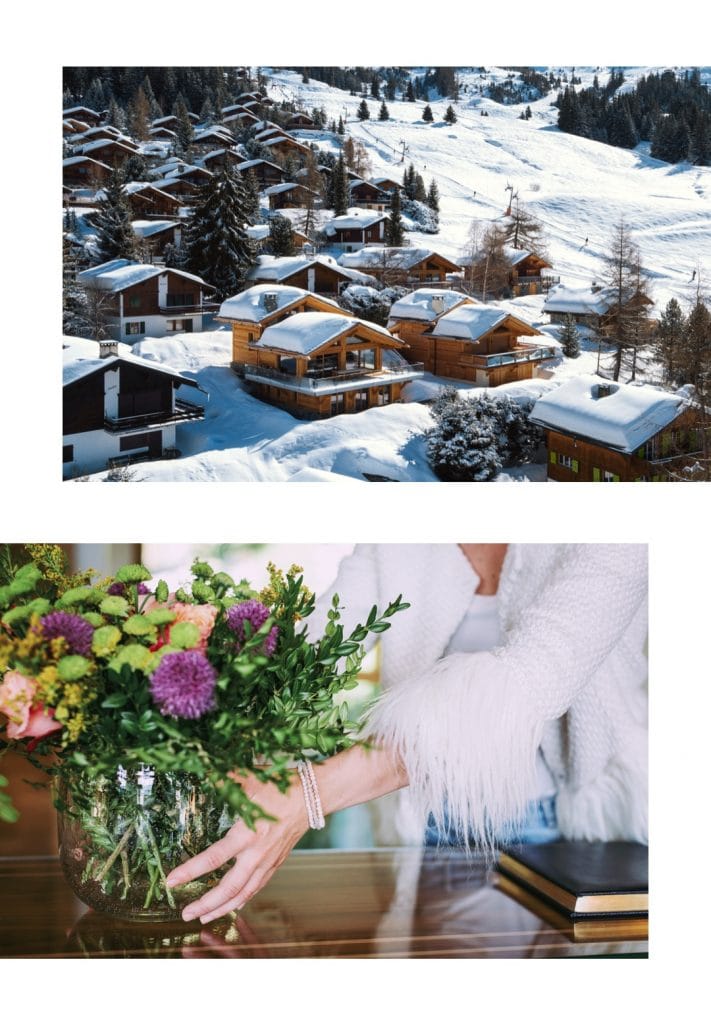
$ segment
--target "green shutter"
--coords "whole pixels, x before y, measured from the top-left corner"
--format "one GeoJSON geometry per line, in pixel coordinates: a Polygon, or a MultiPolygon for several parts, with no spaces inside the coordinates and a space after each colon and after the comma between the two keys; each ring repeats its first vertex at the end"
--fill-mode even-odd
{"type": "Polygon", "coordinates": [[[557,453],[553,451],[549,451],[549,460],[551,464],[557,464],[557,453]]]}
{"type": "Polygon", "coordinates": [[[578,473],[579,468],[579,464],[577,459],[573,459],[572,462],[572,470],[574,473],[578,473]]]}
{"type": "Polygon", "coordinates": [[[593,469],[593,481],[596,482],[600,482],[601,478],[601,473],[599,468],[595,467],[593,469]]]}
{"type": "Polygon", "coordinates": [[[668,454],[671,446],[671,440],[672,442],[671,434],[667,432],[662,435],[661,442],[662,455],[664,456],[668,454]]]}
{"type": "Polygon", "coordinates": [[[637,452],[637,457],[640,458],[644,458],[645,450],[645,445],[641,445],[637,452]]]}
{"type": "Polygon", "coordinates": [[[620,482],[621,478],[620,479],[620,475],[616,474],[613,474],[613,482],[620,482]]]}

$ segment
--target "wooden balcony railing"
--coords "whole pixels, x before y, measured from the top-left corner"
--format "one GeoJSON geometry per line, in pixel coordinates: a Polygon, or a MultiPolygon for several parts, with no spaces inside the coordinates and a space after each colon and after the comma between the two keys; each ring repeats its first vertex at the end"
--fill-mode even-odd
{"type": "Polygon", "coordinates": [[[264,379],[284,384],[291,390],[299,390],[311,392],[333,388],[339,384],[360,381],[373,385],[380,381],[389,383],[395,380],[409,380],[421,376],[424,371],[424,363],[411,364],[403,363],[402,365],[382,367],[381,369],[355,368],[344,370],[325,370],[311,371],[303,378],[268,367],[245,364],[242,371],[246,379],[264,379]]]}
{"type": "Polygon", "coordinates": [[[129,416],[104,416],[104,429],[111,433],[118,433],[125,430],[158,425],[165,425],[183,421],[204,419],[205,411],[203,407],[181,399],[176,399],[174,410],[161,410],[153,412],[129,416]]]}

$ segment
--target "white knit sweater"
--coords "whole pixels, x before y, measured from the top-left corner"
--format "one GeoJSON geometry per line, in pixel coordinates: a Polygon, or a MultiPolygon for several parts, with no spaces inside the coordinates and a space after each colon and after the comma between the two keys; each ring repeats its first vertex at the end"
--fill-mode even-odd
{"type": "Polygon", "coordinates": [[[361,545],[341,565],[334,586],[320,599],[309,625],[314,636],[322,624],[333,592],[340,594],[345,631],[364,621],[373,603],[382,608],[400,593],[413,607],[397,615],[382,639],[382,681],[385,691],[369,718],[370,734],[399,751],[409,772],[409,825],[400,827],[403,838],[416,839],[430,810],[442,826],[446,812],[451,822],[486,847],[509,836],[536,790],[535,763],[539,746],[557,784],[556,806],[561,833],[568,838],[603,839],[629,838],[647,842],[647,735],[646,722],[647,548],[643,545],[574,544],[509,546],[499,585],[499,607],[504,643],[492,651],[443,655],[479,581],[459,546],[446,544],[398,545],[361,545]]]}

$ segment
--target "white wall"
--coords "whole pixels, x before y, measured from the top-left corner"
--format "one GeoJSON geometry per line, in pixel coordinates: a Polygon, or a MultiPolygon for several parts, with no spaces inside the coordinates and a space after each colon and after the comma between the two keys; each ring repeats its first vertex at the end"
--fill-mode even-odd
{"type": "Polygon", "coordinates": [[[147,447],[121,452],[120,447],[120,438],[134,433],[151,432],[161,429],[163,436],[163,448],[175,447],[175,423],[164,426],[145,427],[132,431],[126,431],[121,434],[112,434],[103,430],[88,431],[76,434],[64,435],[63,445],[74,445],[74,461],[63,465],[63,477],[66,479],[106,470],[108,459],[147,451],[147,447]]]}

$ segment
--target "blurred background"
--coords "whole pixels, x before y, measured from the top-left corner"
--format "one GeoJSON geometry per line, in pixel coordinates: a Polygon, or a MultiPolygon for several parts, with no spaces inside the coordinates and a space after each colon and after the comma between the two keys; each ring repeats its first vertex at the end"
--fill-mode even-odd
{"type": "MultiPolygon", "coordinates": [[[[258,590],[268,582],[266,566],[270,560],[284,570],[294,563],[303,567],[305,584],[318,595],[326,590],[335,578],[340,561],[353,550],[354,544],[248,544],[181,544],[79,544],[63,546],[73,571],[91,567],[101,576],[109,575],[125,563],[142,562],[155,576],[166,580],[172,590],[190,581],[190,565],[195,557],[206,559],[217,570],[224,570],[237,579],[246,577],[258,590]]],[[[0,773],[10,779],[9,791],[21,817],[13,824],[0,823],[0,856],[51,855],[56,853],[56,821],[50,793],[44,784],[46,777],[21,758],[8,754],[0,762],[0,773]]],[[[308,832],[299,846],[360,849],[375,846],[374,833],[385,809],[381,800],[373,804],[356,807],[331,815],[324,830],[308,832]]],[[[379,684],[379,652],[377,646],[364,663],[358,688],[348,693],[348,703],[354,717],[377,692],[379,684]]],[[[22,546],[12,546],[20,561],[24,560],[22,546]]]]}

